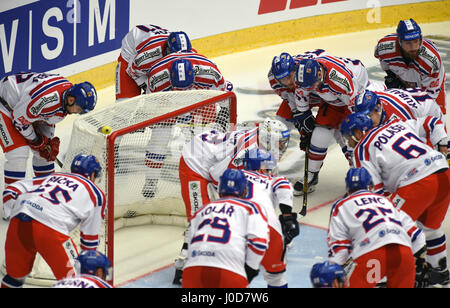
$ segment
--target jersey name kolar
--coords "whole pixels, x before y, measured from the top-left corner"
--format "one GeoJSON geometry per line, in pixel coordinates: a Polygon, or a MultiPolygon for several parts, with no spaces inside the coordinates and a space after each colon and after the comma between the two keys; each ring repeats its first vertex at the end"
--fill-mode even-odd
{"type": "Polygon", "coordinates": [[[206,208],[201,214],[202,218],[204,215],[208,215],[213,212],[213,213],[220,214],[225,214],[231,217],[235,210],[234,209],[233,205],[228,205],[228,207],[227,208],[227,204],[223,204],[221,208],[219,209],[217,208],[216,210],[216,205],[211,205],[206,208]]]}

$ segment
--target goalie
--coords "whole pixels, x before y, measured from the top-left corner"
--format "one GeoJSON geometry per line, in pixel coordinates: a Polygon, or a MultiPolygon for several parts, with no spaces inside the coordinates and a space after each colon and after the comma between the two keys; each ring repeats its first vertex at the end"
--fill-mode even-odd
{"type": "MultiPolygon", "coordinates": [[[[253,128],[220,133],[214,130],[210,130],[196,136],[188,143],[184,146],[180,160],[179,167],[179,175],[181,186],[181,194],[186,207],[186,214],[189,222],[192,215],[198,210],[211,201],[208,191],[208,185],[209,187],[219,184],[212,179],[219,178],[227,168],[238,169],[243,169],[243,161],[246,152],[252,149],[261,148],[272,152],[276,157],[281,158],[287,148],[289,143],[290,135],[288,128],[280,121],[267,118],[264,122],[253,128]]],[[[174,283],[179,285],[185,258],[187,254],[188,243],[185,242],[182,249],[181,254],[175,262],[176,272],[174,283]]]]}

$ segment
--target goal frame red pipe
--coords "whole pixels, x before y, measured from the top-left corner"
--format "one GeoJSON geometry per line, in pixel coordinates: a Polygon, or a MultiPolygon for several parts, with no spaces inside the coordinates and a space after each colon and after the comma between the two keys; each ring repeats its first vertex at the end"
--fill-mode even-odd
{"type": "MultiPolygon", "coordinates": [[[[111,262],[114,271],[114,245],[109,245],[110,243],[114,243],[114,223],[109,223],[114,221],[114,169],[115,163],[114,158],[114,145],[116,138],[117,138],[133,131],[144,128],[156,123],[173,118],[199,108],[221,101],[228,99],[230,100],[230,123],[237,124],[237,100],[235,92],[223,92],[225,93],[205,100],[160,116],[156,117],[150,119],[131,126],[113,132],[107,136],[107,177],[107,195],[108,207],[107,214],[108,220],[105,239],[107,249],[106,253],[111,262]]],[[[110,283],[114,284],[114,275],[110,283]]]]}

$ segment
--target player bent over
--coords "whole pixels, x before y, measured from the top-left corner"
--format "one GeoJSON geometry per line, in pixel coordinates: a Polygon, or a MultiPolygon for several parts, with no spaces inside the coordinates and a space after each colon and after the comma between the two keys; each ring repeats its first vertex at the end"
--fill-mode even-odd
{"type": "Polygon", "coordinates": [[[220,178],[219,187],[219,199],[206,205],[191,217],[188,237],[189,247],[187,261],[183,271],[182,282],[182,288],[246,288],[251,281],[258,273],[258,269],[269,242],[267,218],[263,208],[255,202],[243,199],[247,192],[247,179],[241,170],[227,169],[220,178]]]}
{"type": "Polygon", "coordinates": [[[116,84],[116,102],[140,95],[145,89],[145,81],[147,77],[145,70],[136,70],[136,66],[138,66],[144,61],[149,64],[153,63],[168,54],[181,51],[191,51],[192,49],[188,35],[183,31],[172,32],[155,25],[148,24],[146,25],[138,25],[132,28],[126,36],[122,40],[121,51],[117,61],[115,80],[116,84]]]}
{"type": "Polygon", "coordinates": [[[412,19],[408,19],[399,21],[397,28],[396,33],[388,35],[379,40],[376,47],[374,56],[380,61],[381,68],[388,74],[385,77],[385,83],[388,88],[398,88],[402,89],[411,88],[420,88],[427,92],[436,102],[444,115],[446,114],[445,67],[438,50],[435,44],[430,40],[423,38],[420,26],[412,19]]]}
{"type": "Polygon", "coordinates": [[[292,212],[293,204],[293,189],[291,184],[285,177],[275,175],[275,170],[277,166],[277,161],[273,155],[269,152],[261,149],[251,149],[246,153],[243,161],[244,169],[244,173],[247,179],[249,188],[246,199],[257,203],[267,211],[270,239],[268,249],[261,263],[263,270],[263,276],[269,287],[284,288],[288,288],[288,283],[286,279],[286,254],[287,246],[299,233],[299,225],[297,219],[297,214],[292,212]],[[276,211],[278,206],[282,214],[278,217],[276,211]]]}
{"type": "Polygon", "coordinates": [[[368,171],[363,168],[351,168],[348,172],[345,179],[346,183],[347,195],[333,204],[330,217],[328,237],[329,255],[329,260],[343,266],[347,261],[351,253],[354,262],[347,276],[349,288],[365,288],[374,287],[386,275],[388,288],[411,288],[415,286],[416,271],[414,253],[420,258],[421,254],[425,249],[425,237],[408,215],[396,208],[388,198],[372,192],[372,179],[368,171]]]}
{"type": "Polygon", "coordinates": [[[430,284],[447,284],[449,280],[449,272],[447,266],[446,238],[441,226],[445,218],[450,201],[450,171],[444,154],[433,149],[430,145],[441,144],[440,140],[447,140],[447,136],[442,122],[435,118],[429,117],[405,121],[395,120],[377,127],[373,127],[373,121],[364,113],[356,113],[347,117],[341,125],[341,131],[351,147],[355,148],[353,159],[356,167],[365,167],[371,175],[376,192],[383,193],[390,193],[390,200],[400,209],[409,215],[413,220],[418,222],[418,226],[424,231],[427,242],[427,261],[432,267],[433,274],[430,278],[430,284]],[[427,139],[427,144],[422,141],[427,139]]]}
{"type": "Polygon", "coordinates": [[[94,250],[98,247],[99,234],[107,206],[105,195],[94,183],[95,179],[100,176],[101,166],[93,155],[78,154],[74,159],[71,165],[71,173],[54,173],[48,176],[19,181],[6,187],[3,196],[3,204],[5,213],[10,220],[6,236],[5,251],[6,276],[2,279],[2,287],[9,287],[13,288],[22,287],[25,279],[32,269],[36,254],[39,253],[48,264],[57,280],[74,276],[76,272],[73,265],[78,254],[77,248],[70,236],[71,231],[80,225],[80,246],[82,250],[94,250]]]}
{"type": "Polygon", "coordinates": [[[65,78],[57,74],[35,73],[23,73],[4,77],[0,82],[0,118],[2,125],[2,134],[1,143],[2,149],[5,154],[4,171],[4,180],[6,185],[25,178],[28,157],[31,149],[33,156],[32,164],[35,176],[44,176],[55,171],[54,162],[59,152],[60,139],[54,136],[55,124],[63,120],[69,114],[82,114],[93,110],[97,101],[97,94],[93,85],[88,82],[73,85],[65,78]]]}
{"type": "MultiPolygon", "coordinates": [[[[267,118],[256,127],[223,133],[213,130],[209,130],[197,135],[188,143],[184,145],[179,165],[179,174],[182,196],[186,209],[186,215],[189,221],[192,215],[198,210],[211,201],[208,191],[208,187],[212,188],[212,192],[217,184],[214,180],[219,178],[227,168],[242,169],[243,167],[242,162],[245,155],[246,151],[259,147],[272,152],[276,157],[281,158],[287,148],[289,143],[290,135],[288,128],[280,121],[267,118]]],[[[188,244],[185,240],[180,256],[175,261],[175,266],[176,270],[174,282],[179,285],[183,266],[187,251],[188,244]]]]}
{"type": "Polygon", "coordinates": [[[94,250],[85,250],[79,254],[76,260],[75,267],[78,274],[74,277],[62,279],[52,286],[54,288],[113,288],[107,281],[112,280],[112,267],[108,258],[101,252],[94,250]]]}

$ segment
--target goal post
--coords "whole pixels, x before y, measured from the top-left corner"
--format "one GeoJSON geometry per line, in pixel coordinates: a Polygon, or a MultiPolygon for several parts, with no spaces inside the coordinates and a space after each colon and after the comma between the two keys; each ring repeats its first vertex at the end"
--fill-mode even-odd
{"type": "MultiPolygon", "coordinates": [[[[114,232],[122,227],[144,224],[161,224],[187,226],[187,220],[178,177],[178,165],[183,145],[190,141],[192,137],[206,130],[214,129],[224,131],[234,128],[237,120],[236,110],[237,106],[235,93],[211,90],[191,90],[164,92],[143,95],[112,104],[78,117],[74,122],[70,143],[64,158],[64,171],[70,171],[70,163],[78,153],[94,154],[100,162],[103,172],[98,185],[105,192],[108,203],[107,217],[105,223],[102,247],[114,266],[114,232]],[[110,126],[111,132],[106,135],[101,132],[103,126],[110,126]]],[[[78,234],[72,234],[76,239],[78,234]]]]}

